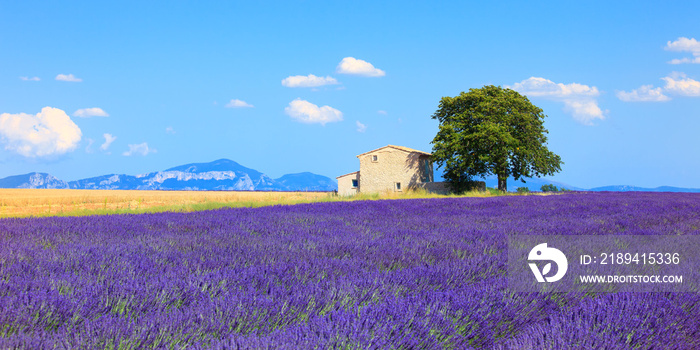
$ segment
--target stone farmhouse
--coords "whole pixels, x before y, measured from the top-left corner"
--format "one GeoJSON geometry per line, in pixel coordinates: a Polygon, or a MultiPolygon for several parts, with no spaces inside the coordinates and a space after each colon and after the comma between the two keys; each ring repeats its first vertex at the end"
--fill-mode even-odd
{"type": "Polygon", "coordinates": [[[445,183],[441,182],[434,182],[432,154],[405,147],[392,145],[387,146],[363,153],[357,156],[360,162],[360,170],[337,177],[338,183],[338,195],[347,196],[359,193],[383,192],[392,191],[399,192],[418,188],[422,188],[432,192],[445,194],[449,192],[445,183]]]}

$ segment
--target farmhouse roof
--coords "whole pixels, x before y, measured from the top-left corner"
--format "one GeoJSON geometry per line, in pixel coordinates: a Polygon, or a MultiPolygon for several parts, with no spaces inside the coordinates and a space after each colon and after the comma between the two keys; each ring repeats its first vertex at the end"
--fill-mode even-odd
{"type": "Polygon", "coordinates": [[[425,152],[406,147],[393,145],[388,145],[383,147],[363,153],[359,155],[357,155],[357,157],[380,150],[386,148],[392,148],[396,149],[410,153],[418,153],[424,155],[430,156],[433,154],[425,152]]]}
{"type": "Polygon", "coordinates": [[[346,174],[336,177],[336,179],[351,175],[353,175],[359,173],[359,171],[354,171],[356,172],[353,172],[346,174]]]}

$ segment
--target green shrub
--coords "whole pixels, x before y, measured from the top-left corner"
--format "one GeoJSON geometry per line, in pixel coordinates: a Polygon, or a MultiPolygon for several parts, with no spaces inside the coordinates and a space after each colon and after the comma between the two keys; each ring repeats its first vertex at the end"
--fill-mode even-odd
{"type": "Polygon", "coordinates": [[[541,186],[541,191],[544,192],[559,192],[559,190],[555,185],[551,184],[548,184],[541,186]]]}
{"type": "Polygon", "coordinates": [[[530,192],[528,187],[519,187],[516,189],[517,193],[523,194],[528,193],[530,192]]]}
{"type": "Polygon", "coordinates": [[[500,196],[504,194],[504,193],[496,188],[493,188],[487,187],[486,190],[487,191],[489,195],[496,196],[500,196]]]}

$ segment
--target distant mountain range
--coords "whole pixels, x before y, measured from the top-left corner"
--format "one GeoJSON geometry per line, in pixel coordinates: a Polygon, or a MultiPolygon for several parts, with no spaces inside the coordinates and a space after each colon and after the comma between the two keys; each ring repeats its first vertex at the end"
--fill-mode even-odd
{"type": "Polygon", "coordinates": [[[252,191],[332,191],[337,189],[337,182],[331,178],[307,172],[287,175],[274,179],[256,170],[245,167],[231,160],[221,159],[208,163],[196,163],[183,165],[157,172],[139,175],[112,174],[66,182],[46,173],[32,173],[7,177],[0,180],[0,188],[96,189],[143,190],[229,190],[252,191]]]}
{"type": "Polygon", "coordinates": [[[590,191],[612,191],[623,192],[630,191],[653,192],[693,192],[700,193],[700,189],[696,188],[685,188],[666,186],[662,186],[654,188],[648,188],[632,186],[624,185],[618,185],[614,186],[610,186],[598,187],[590,189],[590,191]]]}
{"type": "MultiPolygon", "coordinates": [[[[563,183],[542,178],[536,178],[526,179],[526,183],[509,178],[507,181],[507,186],[510,191],[514,191],[519,187],[526,187],[531,191],[539,191],[542,185],[548,184],[552,184],[560,188],[575,191],[605,191],[626,192],[630,191],[651,192],[696,192],[700,193],[700,189],[694,188],[682,188],[678,187],[664,186],[653,188],[648,188],[625,185],[620,185],[599,187],[588,189],[573,186],[563,183]]],[[[498,183],[497,178],[494,176],[483,179],[488,187],[498,188],[498,183]]]]}
{"type": "MultiPolygon", "coordinates": [[[[46,173],[32,173],[7,177],[0,179],[0,188],[89,189],[150,190],[228,190],[251,191],[333,191],[337,189],[337,181],[327,177],[307,172],[284,175],[280,178],[274,179],[256,170],[245,167],[234,161],[226,159],[220,159],[212,162],[186,164],[161,171],[138,175],[112,174],[67,182],[46,173]]],[[[513,192],[519,187],[526,187],[532,191],[539,191],[542,185],[552,184],[560,188],[577,191],[622,191],[669,192],[700,192],[700,189],[663,186],[655,188],[647,188],[624,185],[600,187],[585,189],[542,178],[527,179],[526,183],[508,178],[508,189],[513,192]]],[[[497,187],[497,177],[491,176],[484,179],[487,187],[497,187]]]]}

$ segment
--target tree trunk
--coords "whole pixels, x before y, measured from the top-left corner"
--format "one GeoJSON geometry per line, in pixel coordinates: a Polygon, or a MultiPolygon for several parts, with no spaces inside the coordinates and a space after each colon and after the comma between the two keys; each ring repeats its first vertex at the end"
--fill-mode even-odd
{"type": "Polygon", "coordinates": [[[498,188],[500,191],[507,192],[507,176],[502,175],[498,175],[498,188]]]}

